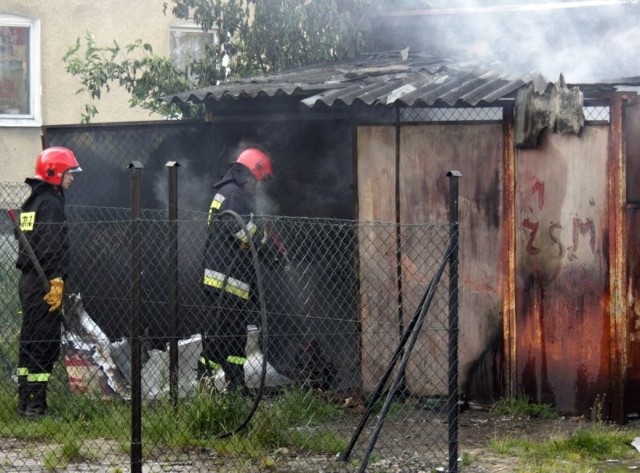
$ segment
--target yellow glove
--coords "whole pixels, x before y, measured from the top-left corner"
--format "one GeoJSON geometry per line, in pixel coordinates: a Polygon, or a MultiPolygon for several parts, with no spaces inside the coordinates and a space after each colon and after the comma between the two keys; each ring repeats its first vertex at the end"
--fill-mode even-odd
{"type": "Polygon", "coordinates": [[[62,302],[62,298],[64,287],[64,282],[60,277],[50,280],[50,289],[48,293],[42,298],[50,307],[49,312],[53,312],[58,310],[61,306],[62,302]]]}

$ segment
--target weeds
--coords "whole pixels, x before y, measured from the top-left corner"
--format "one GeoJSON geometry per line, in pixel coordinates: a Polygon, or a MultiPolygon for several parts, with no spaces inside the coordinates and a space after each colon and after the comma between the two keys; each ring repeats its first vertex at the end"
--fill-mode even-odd
{"type": "Polygon", "coordinates": [[[524,439],[508,438],[493,439],[488,443],[491,450],[500,455],[517,458],[519,467],[516,471],[523,473],[533,472],[550,473],[559,471],[576,472],[597,471],[593,469],[606,460],[613,458],[620,460],[634,458],[636,453],[630,446],[632,435],[628,433],[621,433],[617,428],[595,424],[579,430],[567,439],[550,439],[545,441],[524,439]]]}
{"type": "MultiPolygon", "coordinates": [[[[254,457],[270,449],[285,447],[299,451],[330,453],[334,454],[345,448],[346,440],[337,434],[317,428],[320,423],[337,420],[343,414],[340,408],[310,392],[302,390],[288,390],[277,396],[263,398],[258,410],[247,428],[227,438],[220,438],[222,434],[233,431],[247,416],[254,399],[236,392],[222,393],[204,390],[175,406],[167,401],[150,403],[144,410],[143,429],[147,445],[164,445],[177,450],[186,450],[194,448],[214,448],[219,455],[247,453],[254,457]]],[[[130,430],[130,403],[123,401],[105,400],[89,396],[69,395],[65,392],[52,394],[50,410],[56,417],[46,417],[38,422],[31,422],[15,416],[15,408],[0,409],[0,436],[43,440],[63,446],[47,454],[46,464],[59,469],[66,461],[80,455],[77,445],[89,440],[99,438],[121,445],[121,451],[129,450],[130,430]],[[67,442],[72,437],[75,443],[67,442]]],[[[14,394],[0,390],[0,403],[6,406],[15,406],[14,394]]]]}
{"type": "MultiPolygon", "coordinates": [[[[601,471],[603,462],[613,459],[620,461],[637,457],[637,452],[629,445],[637,433],[630,431],[623,431],[617,426],[606,424],[598,413],[602,411],[598,400],[592,411],[592,421],[566,438],[550,438],[546,440],[506,437],[498,437],[489,441],[489,448],[496,454],[513,458],[519,465],[512,470],[523,473],[581,472],[601,471]]],[[[503,415],[524,415],[547,419],[557,417],[551,406],[534,404],[518,400],[505,400],[497,405],[493,412],[503,415]]],[[[615,471],[615,466],[606,469],[606,471],[615,471]]]]}
{"type": "Polygon", "coordinates": [[[520,398],[507,398],[496,403],[492,410],[495,414],[509,416],[525,416],[533,418],[546,419],[558,418],[558,414],[551,404],[539,404],[530,402],[520,398]]]}
{"type": "Polygon", "coordinates": [[[50,450],[44,455],[43,462],[44,469],[49,470],[55,470],[67,467],[71,463],[75,461],[83,461],[95,459],[96,455],[90,452],[86,449],[82,447],[81,443],[75,440],[69,441],[68,440],[60,446],[50,450]]]}

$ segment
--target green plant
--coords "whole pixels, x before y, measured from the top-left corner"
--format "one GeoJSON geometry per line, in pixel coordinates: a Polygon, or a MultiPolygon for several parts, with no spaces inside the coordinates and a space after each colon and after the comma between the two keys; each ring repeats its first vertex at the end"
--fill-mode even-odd
{"type": "Polygon", "coordinates": [[[592,424],[585,428],[580,429],[567,438],[551,438],[545,441],[510,437],[493,438],[488,445],[493,452],[499,455],[512,457],[516,459],[518,466],[514,471],[525,473],[531,472],[548,473],[559,471],[568,472],[583,472],[596,471],[598,464],[610,458],[623,459],[635,456],[635,451],[629,446],[634,434],[630,432],[623,433],[617,427],[600,424],[592,424]]]}
{"type": "Polygon", "coordinates": [[[602,423],[604,420],[604,404],[606,396],[605,394],[598,394],[595,399],[594,404],[591,409],[591,420],[598,423],[602,423]]]}
{"type": "Polygon", "coordinates": [[[170,58],[154,55],[151,45],[140,40],[122,47],[114,40],[112,46],[98,46],[92,33],[86,32],[84,45],[78,37],[75,45],[69,48],[63,58],[66,65],[66,71],[72,75],[80,77],[81,88],[75,93],[88,93],[91,101],[85,105],[85,111],[82,115],[82,123],[88,123],[99,112],[94,102],[101,98],[103,91],[109,92],[113,83],[124,88],[131,96],[129,102],[131,107],[137,106],[170,118],[188,118],[198,114],[201,107],[189,104],[177,105],[167,104],[159,99],[163,96],[191,89],[193,85],[184,72],[178,70],[174,67],[170,58]]]}
{"type": "Polygon", "coordinates": [[[338,408],[309,391],[293,389],[285,391],[282,395],[268,400],[266,408],[258,412],[250,434],[263,448],[271,448],[284,446],[300,450],[336,453],[346,447],[346,441],[337,434],[314,428],[320,424],[336,419],[340,413],[338,408]]]}
{"type": "Polygon", "coordinates": [[[240,424],[250,410],[252,400],[235,391],[220,393],[213,389],[200,391],[186,407],[182,414],[186,421],[186,428],[196,436],[207,437],[213,437],[223,433],[231,431],[240,424]]]}
{"type": "Polygon", "coordinates": [[[498,402],[493,406],[492,411],[498,415],[515,416],[528,416],[533,418],[550,419],[558,417],[558,414],[552,405],[548,404],[541,404],[533,403],[521,398],[507,398],[498,402]]]}
{"type": "Polygon", "coordinates": [[[175,68],[171,59],[155,55],[150,44],[140,39],[122,48],[115,40],[111,46],[99,46],[90,32],[86,33],[83,46],[78,38],[75,45],[70,47],[63,58],[67,72],[80,79],[81,87],[76,93],[88,93],[90,102],[85,105],[82,121],[88,122],[97,115],[98,110],[95,104],[112,85],[119,85],[131,94],[130,106],[137,106],[173,118],[186,118],[203,116],[203,106],[190,104],[168,104],[160,99],[164,96],[214,85],[227,79],[252,76],[310,64],[337,61],[355,53],[363,45],[366,14],[389,3],[398,8],[425,8],[429,3],[424,0],[336,0],[310,1],[288,0],[173,0],[162,3],[165,13],[169,10],[179,19],[193,20],[205,31],[214,31],[216,36],[214,43],[206,46],[203,57],[193,61],[182,71],[175,68]]]}
{"type": "Polygon", "coordinates": [[[85,450],[79,440],[75,439],[70,440],[68,439],[59,446],[46,452],[43,461],[43,468],[50,470],[54,470],[65,467],[70,463],[75,461],[92,460],[96,458],[96,455],[85,450]]]}
{"type": "Polygon", "coordinates": [[[469,466],[475,462],[477,457],[466,452],[462,452],[461,459],[462,459],[461,464],[464,466],[469,466]]]}

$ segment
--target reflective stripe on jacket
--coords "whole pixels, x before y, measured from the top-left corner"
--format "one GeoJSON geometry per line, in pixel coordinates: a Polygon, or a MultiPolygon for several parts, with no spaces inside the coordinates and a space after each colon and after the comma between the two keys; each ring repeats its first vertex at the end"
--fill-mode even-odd
{"type": "MultiPolygon", "coordinates": [[[[65,199],[62,189],[40,180],[28,177],[25,182],[32,188],[30,196],[21,207],[20,216],[20,227],[26,238],[32,247],[48,279],[59,277],[66,279],[69,265],[69,244],[67,234],[66,220],[64,211],[65,199]]],[[[24,272],[36,272],[32,261],[23,245],[19,241],[19,253],[16,262],[16,267],[24,272]]]]}
{"type": "Polygon", "coordinates": [[[221,180],[214,185],[214,195],[209,209],[208,222],[208,231],[203,260],[203,277],[202,282],[205,286],[221,290],[243,299],[249,299],[255,278],[255,270],[251,253],[248,248],[249,238],[257,238],[258,228],[253,219],[255,211],[255,196],[252,185],[254,178],[249,169],[234,162],[221,180]],[[246,230],[233,216],[223,213],[227,210],[233,211],[243,219],[246,230]]]}
{"type": "Polygon", "coordinates": [[[228,277],[224,274],[220,272],[205,268],[203,283],[206,285],[217,288],[244,299],[249,299],[251,285],[248,283],[232,277],[228,277]]]}

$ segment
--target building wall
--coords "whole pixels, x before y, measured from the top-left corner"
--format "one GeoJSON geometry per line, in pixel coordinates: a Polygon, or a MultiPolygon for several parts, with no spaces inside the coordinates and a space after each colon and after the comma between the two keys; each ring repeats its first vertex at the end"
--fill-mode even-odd
{"type": "MultiPolygon", "coordinates": [[[[79,80],[66,72],[62,58],[79,37],[83,43],[86,32],[92,32],[99,46],[111,46],[115,39],[122,48],[138,39],[151,43],[156,54],[165,56],[169,54],[169,27],[175,19],[170,13],[163,14],[163,0],[142,0],[138,1],[112,0],[101,2],[90,0],[4,0],[0,6],[0,14],[15,15],[41,20],[41,104],[43,125],[80,123],[84,105],[89,100],[86,95],[75,95],[80,86],[79,80]]],[[[2,152],[3,170],[2,181],[17,182],[32,174],[34,157],[42,148],[41,127],[4,127],[0,125],[0,148],[2,152]]],[[[131,109],[128,104],[128,94],[116,85],[96,104],[100,113],[93,122],[120,122],[159,119],[143,109],[131,109]]]]}
{"type": "MultiPolygon", "coordinates": [[[[358,198],[360,220],[400,221],[404,224],[424,222],[447,223],[447,170],[460,171],[459,341],[460,389],[473,400],[485,401],[501,397],[500,388],[511,389],[511,394],[535,402],[552,404],[559,412],[588,415],[601,404],[606,416],[637,410],[636,396],[626,388],[624,400],[611,400],[625,383],[638,387],[637,312],[633,296],[629,308],[612,314],[611,276],[615,271],[612,255],[611,214],[622,211],[612,204],[611,192],[621,184],[611,173],[612,126],[588,124],[578,136],[544,132],[538,148],[506,152],[502,124],[430,124],[395,127],[358,127],[358,198]],[[503,334],[504,308],[515,307],[514,325],[510,333],[503,334]],[[629,340],[617,332],[618,319],[629,319],[629,340]],[[514,261],[514,274],[504,271],[505,256],[514,261]],[[503,237],[505,228],[514,225],[514,240],[503,237]],[[506,172],[505,160],[513,158],[513,171],[506,172]],[[626,343],[629,356],[615,358],[613,352],[624,353],[626,343]],[[512,196],[505,195],[506,184],[516,189],[512,196]],[[502,360],[504,353],[513,353],[513,358],[502,360]]],[[[399,323],[398,295],[391,290],[362,294],[362,367],[365,390],[373,389],[393,355],[379,349],[396,345],[380,327],[399,323]]],[[[418,365],[434,357],[441,359],[429,366],[446,368],[446,341],[424,330],[407,365],[406,386],[415,395],[437,395],[446,394],[446,372],[436,373],[426,378],[419,375],[418,365]]],[[[403,315],[405,327],[418,304],[410,295],[421,293],[412,289],[411,268],[428,255],[402,252],[403,315]]],[[[627,247],[616,250],[631,256],[627,263],[630,276],[626,286],[633,291],[637,262],[634,211],[628,206],[629,229],[627,247]]],[[[367,275],[380,270],[390,277],[389,288],[395,288],[395,260],[391,257],[387,268],[369,268],[365,260],[361,269],[361,287],[367,288],[367,275]]],[[[627,146],[636,150],[637,135],[627,135],[627,146]]],[[[633,127],[637,116],[629,112],[627,126],[633,127]]]]}

